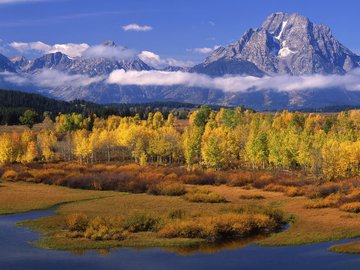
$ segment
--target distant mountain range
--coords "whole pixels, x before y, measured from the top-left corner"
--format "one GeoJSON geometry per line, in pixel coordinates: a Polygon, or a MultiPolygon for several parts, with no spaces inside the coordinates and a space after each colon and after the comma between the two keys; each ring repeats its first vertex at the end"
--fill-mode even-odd
{"type": "MultiPolygon", "coordinates": [[[[149,71],[157,69],[147,64],[136,56],[119,60],[109,57],[82,57],[72,58],[60,52],[55,52],[30,61],[21,55],[10,59],[0,54],[0,71],[3,75],[0,80],[0,87],[17,89],[32,92],[39,92],[48,96],[66,100],[82,99],[100,103],[125,103],[161,101],[175,101],[204,104],[244,105],[259,110],[310,108],[317,108],[326,106],[349,105],[360,105],[360,91],[329,86],[328,88],[291,91],[279,91],[280,89],[249,89],[245,91],[226,92],[218,89],[181,86],[144,86],[107,84],[105,78],[114,71],[121,69],[128,71],[149,71]],[[59,71],[68,75],[83,75],[86,82],[79,84],[68,84],[64,86],[58,82],[43,84],[35,84],[32,78],[43,79],[42,71],[59,71]]],[[[210,77],[216,77],[236,75],[243,76],[251,76],[258,78],[278,76],[343,75],[347,74],[360,66],[360,57],[340,43],[332,34],[327,26],[314,24],[307,18],[298,14],[274,13],[268,17],[261,27],[256,29],[250,29],[236,42],[227,46],[217,48],[204,62],[189,68],[171,66],[160,69],[169,72],[175,72],[179,71],[204,74],[210,77]]],[[[113,41],[105,41],[102,46],[113,47],[117,46],[113,41]]]]}

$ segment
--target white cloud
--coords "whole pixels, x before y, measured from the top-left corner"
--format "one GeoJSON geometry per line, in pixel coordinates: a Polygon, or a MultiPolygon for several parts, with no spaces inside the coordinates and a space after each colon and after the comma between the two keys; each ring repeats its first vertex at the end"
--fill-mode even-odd
{"type": "Polygon", "coordinates": [[[185,61],[177,60],[173,58],[167,58],[163,59],[158,55],[150,51],[142,51],[138,56],[139,58],[147,64],[153,67],[158,68],[162,68],[168,66],[172,66],[189,67],[194,65],[194,62],[190,61],[185,61]]]}
{"type": "Polygon", "coordinates": [[[146,25],[140,26],[142,25],[134,24],[130,24],[122,26],[122,27],[124,31],[128,31],[145,32],[150,31],[154,28],[153,27],[146,25]]]}
{"type": "Polygon", "coordinates": [[[76,57],[81,56],[83,52],[89,48],[89,45],[85,43],[77,44],[73,43],[59,44],[50,45],[42,42],[40,41],[36,41],[38,42],[28,42],[30,43],[22,42],[14,42],[10,43],[10,46],[18,51],[22,53],[30,51],[33,51],[41,53],[48,53],[61,52],[71,57],[76,57]]]}
{"type": "Polygon", "coordinates": [[[51,87],[49,88],[65,86],[82,87],[87,86],[91,84],[96,83],[104,79],[100,76],[90,77],[86,75],[78,74],[72,75],[62,72],[55,70],[46,69],[33,76],[32,81],[37,85],[44,87],[51,87]]]}
{"type": "Polygon", "coordinates": [[[137,55],[135,50],[119,46],[114,47],[114,46],[97,45],[95,46],[89,47],[86,51],[82,52],[84,57],[95,58],[99,57],[113,59],[117,59],[117,60],[133,58],[133,57],[137,55]]]}
{"type": "Polygon", "coordinates": [[[207,54],[212,53],[212,52],[220,47],[221,46],[217,45],[213,47],[209,47],[197,48],[193,49],[194,52],[202,54],[207,54]]]}
{"type": "Polygon", "coordinates": [[[57,52],[61,52],[71,57],[80,57],[83,53],[85,51],[90,47],[89,45],[85,43],[77,44],[72,43],[68,43],[66,44],[56,44],[52,46],[51,50],[47,51],[50,53],[57,52]]]}
{"type": "Polygon", "coordinates": [[[152,71],[131,71],[117,70],[112,72],[108,77],[104,76],[91,77],[86,75],[80,74],[71,75],[66,73],[55,70],[45,69],[38,73],[31,75],[20,75],[16,73],[4,72],[0,73],[0,75],[5,82],[21,85],[26,85],[31,84],[35,86],[49,89],[66,86],[73,87],[86,87],[94,83],[104,82],[109,84],[147,86],[171,86],[182,85],[186,87],[194,87],[201,88],[216,89],[228,92],[240,92],[260,90],[274,90],[282,92],[286,92],[299,91],[313,89],[326,89],[339,88],[354,91],[360,91],[360,69],[354,70],[344,75],[318,75],[296,76],[285,75],[270,77],[234,76],[212,77],[203,74],[183,72],[173,72],[150,70],[152,71]]]}
{"type": "Polygon", "coordinates": [[[28,51],[35,51],[43,53],[50,51],[52,47],[51,46],[40,41],[36,41],[38,42],[28,42],[30,43],[22,42],[13,42],[9,44],[11,47],[17,50],[22,53],[28,51]]]}
{"type": "Polygon", "coordinates": [[[151,86],[166,86],[183,85],[189,87],[193,87],[217,89],[229,92],[241,92],[251,90],[261,90],[270,89],[287,92],[314,89],[335,88],[339,87],[349,90],[360,91],[360,68],[344,75],[319,75],[297,76],[291,76],[287,75],[271,77],[266,76],[261,78],[249,76],[231,76],[217,77],[213,78],[203,74],[182,72],[148,71],[131,71],[117,70],[112,72],[107,80],[109,84],[128,85],[151,86]]]}
{"type": "Polygon", "coordinates": [[[99,76],[94,77],[90,77],[86,75],[78,74],[72,75],[56,70],[45,69],[40,72],[32,75],[28,77],[20,75],[16,73],[4,72],[0,73],[4,80],[4,81],[15,84],[20,85],[25,85],[30,84],[34,85],[38,87],[53,88],[66,86],[79,87],[85,87],[91,84],[99,82],[106,78],[99,76]]]}

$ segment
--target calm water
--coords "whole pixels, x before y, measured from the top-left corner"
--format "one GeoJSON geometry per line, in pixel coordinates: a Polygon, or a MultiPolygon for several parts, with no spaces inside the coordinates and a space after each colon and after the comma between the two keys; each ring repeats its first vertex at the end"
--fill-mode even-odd
{"type": "Polygon", "coordinates": [[[41,211],[37,211],[21,214],[0,216],[0,270],[43,270],[79,270],[84,269],[89,270],[102,269],[145,270],[150,269],[163,270],[182,270],[219,269],[224,270],[231,269],[242,270],[249,269],[254,270],[258,269],[277,270],[289,269],[293,270],[300,269],[310,270],[314,269],[319,270],[324,269],[329,270],[336,269],[347,270],[360,270],[360,255],[345,255],[328,252],[327,248],[336,242],[293,247],[260,247],[252,245],[236,249],[232,246],[212,254],[206,253],[206,249],[201,252],[192,253],[184,257],[185,251],[178,253],[157,249],[136,250],[132,249],[115,249],[106,254],[94,251],[87,252],[81,255],[68,252],[44,250],[32,246],[28,243],[37,239],[39,235],[26,228],[16,227],[16,222],[31,219],[35,219],[53,215],[52,209],[41,211]]]}

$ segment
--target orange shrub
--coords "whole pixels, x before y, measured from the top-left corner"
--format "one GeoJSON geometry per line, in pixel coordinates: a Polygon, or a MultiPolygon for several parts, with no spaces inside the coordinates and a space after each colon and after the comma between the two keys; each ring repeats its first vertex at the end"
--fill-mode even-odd
{"type": "Polygon", "coordinates": [[[184,199],[191,202],[204,203],[224,203],[228,201],[223,196],[216,193],[210,191],[200,190],[193,190],[192,192],[188,193],[184,196],[184,199]]]}
{"type": "Polygon", "coordinates": [[[335,207],[339,205],[343,199],[343,197],[341,194],[337,193],[336,194],[332,194],[326,197],[327,198],[320,199],[313,201],[310,202],[305,205],[306,208],[320,208],[335,207]]]}
{"type": "Polygon", "coordinates": [[[331,194],[333,194],[339,192],[341,189],[341,183],[327,183],[317,186],[311,188],[306,195],[307,197],[312,199],[319,198],[324,198],[331,194]]]}
{"type": "Polygon", "coordinates": [[[340,206],[340,210],[343,211],[356,213],[360,213],[360,202],[354,202],[350,203],[346,203],[340,206]]]}
{"type": "Polygon", "coordinates": [[[17,180],[18,174],[16,171],[12,170],[8,170],[6,171],[2,174],[1,179],[7,181],[13,181],[17,180]]]}
{"type": "Polygon", "coordinates": [[[290,197],[301,196],[305,194],[305,193],[304,189],[297,187],[287,187],[285,190],[284,194],[290,197]]]}
{"type": "Polygon", "coordinates": [[[232,237],[243,237],[252,234],[267,231],[272,231],[276,229],[278,225],[275,221],[268,216],[263,214],[243,214],[227,213],[213,218],[207,217],[201,217],[194,220],[182,220],[166,224],[160,231],[159,234],[161,237],[172,238],[202,238],[211,241],[215,241],[232,237]]]}
{"type": "Polygon", "coordinates": [[[148,193],[155,195],[161,195],[174,196],[178,196],[182,195],[186,193],[185,185],[183,183],[171,181],[164,181],[150,187],[148,191],[148,193]]]}
{"type": "Polygon", "coordinates": [[[270,184],[266,186],[265,186],[264,190],[267,191],[280,192],[284,192],[286,191],[286,187],[282,186],[283,185],[274,184],[270,184]]]}
{"type": "Polygon", "coordinates": [[[58,169],[48,168],[50,169],[44,169],[30,170],[28,171],[29,173],[32,177],[31,181],[38,183],[54,184],[57,180],[62,179],[66,174],[64,170],[58,169]]]}
{"type": "Polygon", "coordinates": [[[262,188],[274,182],[274,177],[270,175],[266,174],[258,176],[257,177],[253,182],[253,186],[256,188],[262,188]]]}
{"type": "Polygon", "coordinates": [[[67,216],[66,215],[65,221],[66,225],[66,229],[73,231],[83,232],[85,231],[87,227],[89,222],[89,218],[84,214],[80,213],[75,213],[67,216]]]}
{"type": "Polygon", "coordinates": [[[252,182],[252,178],[253,178],[252,174],[249,172],[236,172],[234,173],[229,173],[227,176],[227,184],[230,186],[244,186],[252,182]]]}

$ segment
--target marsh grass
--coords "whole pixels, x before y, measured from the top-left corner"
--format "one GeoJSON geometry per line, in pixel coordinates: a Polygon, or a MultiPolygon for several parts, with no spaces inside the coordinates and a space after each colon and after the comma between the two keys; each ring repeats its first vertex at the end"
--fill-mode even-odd
{"type": "Polygon", "coordinates": [[[221,195],[211,191],[207,190],[194,189],[194,190],[188,193],[184,196],[184,199],[191,202],[202,203],[224,203],[228,202],[225,197],[221,195]]]}

